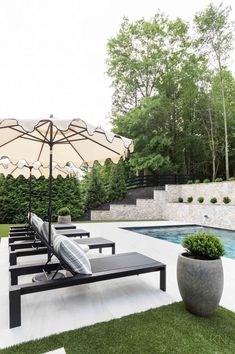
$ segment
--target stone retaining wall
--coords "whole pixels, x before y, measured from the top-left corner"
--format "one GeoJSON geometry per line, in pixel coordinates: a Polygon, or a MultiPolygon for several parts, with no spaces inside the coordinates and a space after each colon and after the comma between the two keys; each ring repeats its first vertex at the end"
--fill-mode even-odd
{"type": "Polygon", "coordinates": [[[99,210],[91,211],[91,220],[151,220],[158,219],[197,223],[210,226],[225,228],[235,229],[235,181],[230,182],[206,183],[187,185],[167,185],[165,191],[154,190],[154,199],[137,199],[136,205],[127,205],[123,204],[115,205],[110,205],[110,210],[99,210]],[[178,203],[178,198],[181,197],[186,201],[191,195],[195,200],[191,203],[178,203]],[[223,197],[228,196],[232,201],[227,205],[223,204],[223,197]],[[199,204],[196,199],[200,196],[204,196],[205,200],[204,204],[199,204]],[[215,205],[210,203],[211,197],[216,197],[219,202],[215,205]]]}

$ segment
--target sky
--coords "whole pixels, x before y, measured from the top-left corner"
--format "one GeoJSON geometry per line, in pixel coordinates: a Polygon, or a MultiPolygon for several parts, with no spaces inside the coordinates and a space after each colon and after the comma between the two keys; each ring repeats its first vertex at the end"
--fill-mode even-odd
{"type": "MultiPolygon", "coordinates": [[[[150,19],[159,9],[173,19],[179,16],[190,23],[195,13],[202,10],[211,2],[217,4],[221,1],[193,0],[141,0],[14,0],[0,0],[0,118],[47,118],[52,114],[57,118],[81,118],[93,125],[110,128],[109,120],[111,109],[111,100],[112,94],[111,81],[106,74],[107,44],[108,39],[116,35],[123,17],[127,16],[133,21],[142,18],[150,19]]],[[[232,5],[232,0],[224,1],[224,5],[232,5]]],[[[235,19],[235,10],[233,10],[231,18],[235,19]]],[[[231,63],[235,64],[232,57],[231,63]]]]}

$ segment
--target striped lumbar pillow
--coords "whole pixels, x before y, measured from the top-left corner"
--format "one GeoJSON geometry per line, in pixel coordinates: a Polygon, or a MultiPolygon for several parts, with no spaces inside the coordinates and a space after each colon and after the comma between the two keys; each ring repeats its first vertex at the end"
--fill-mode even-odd
{"type": "Polygon", "coordinates": [[[77,273],[86,274],[92,274],[90,262],[87,256],[80,246],[74,240],[70,239],[65,236],[61,235],[57,235],[57,236],[54,240],[54,249],[55,251],[71,269],[72,270],[77,273]]]}

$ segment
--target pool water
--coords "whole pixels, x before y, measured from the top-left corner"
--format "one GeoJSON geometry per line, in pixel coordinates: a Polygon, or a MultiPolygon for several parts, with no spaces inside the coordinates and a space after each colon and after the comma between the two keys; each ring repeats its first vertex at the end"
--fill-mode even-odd
{"type": "Polygon", "coordinates": [[[226,252],[225,256],[230,258],[235,259],[235,231],[205,227],[194,225],[191,226],[184,226],[150,227],[136,227],[124,228],[127,230],[131,231],[159,239],[178,244],[182,244],[181,243],[184,237],[190,234],[194,234],[200,232],[211,232],[220,238],[220,239],[224,245],[226,252]]]}

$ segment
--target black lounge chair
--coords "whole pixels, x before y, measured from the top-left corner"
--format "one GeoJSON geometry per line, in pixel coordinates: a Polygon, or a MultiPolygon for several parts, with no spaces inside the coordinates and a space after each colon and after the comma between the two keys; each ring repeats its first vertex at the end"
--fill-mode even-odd
{"type": "MultiPolygon", "coordinates": [[[[10,266],[18,264],[17,263],[17,259],[20,257],[34,256],[39,255],[48,254],[48,252],[47,248],[43,242],[40,242],[40,247],[34,248],[30,247],[22,248],[18,248],[14,250],[10,250],[9,255],[9,260],[10,266]]],[[[82,245],[86,245],[91,249],[98,249],[100,253],[102,253],[102,249],[105,248],[111,248],[112,254],[115,254],[115,242],[109,240],[104,238],[99,237],[96,237],[92,238],[80,239],[76,241],[77,243],[82,245]]]]}
{"type": "MultiPolygon", "coordinates": [[[[56,233],[64,235],[68,237],[78,237],[82,238],[83,237],[90,237],[90,233],[88,231],[81,229],[71,229],[65,230],[61,229],[56,231],[58,232],[56,233]]],[[[32,227],[32,233],[27,235],[19,235],[9,236],[9,245],[11,245],[16,242],[21,241],[31,241],[32,243],[35,239],[37,242],[37,237],[35,237],[35,232],[32,227]]]]}
{"type": "Polygon", "coordinates": [[[55,252],[53,246],[49,244],[48,240],[35,229],[35,234],[46,247],[46,250],[50,256],[46,264],[23,265],[21,266],[17,265],[9,267],[10,277],[9,300],[9,308],[10,328],[16,327],[21,325],[21,296],[27,294],[50,290],[67,287],[123,277],[158,271],[160,271],[160,289],[164,291],[166,290],[166,265],[136,252],[130,253],[126,253],[98,258],[92,259],[90,260],[92,272],[91,275],[78,274],[71,269],[71,268],[61,256],[55,252]],[[43,272],[49,273],[54,271],[52,279],[52,280],[22,284],[18,284],[18,276],[41,273],[43,272]],[[60,270],[66,270],[70,272],[71,276],[59,279],[53,279],[53,278],[60,270]],[[48,263],[54,255],[60,263],[48,263]]]}
{"type": "MultiPolygon", "coordinates": [[[[11,227],[9,231],[9,235],[10,237],[21,236],[25,236],[33,234],[32,226],[27,227],[21,226],[23,227],[11,227]]],[[[64,230],[68,231],[76,229],[76,225],[72,224],[52,224],[55,229],[59,232],[63,230],[64,232],[64,230]]]]}
{"type": "Polygon", "coordinates": [[[21,296],[27,294],[62,288],[67,287],[101,281],[111,279],[119,278],[128,276],[160,271],[160,288],[162,291],[166,291],[166,265],[139,253],[134,252],[130,253],[126,253],[93,259],[90,260],[93,275],[85,275],[74,273],[58,254],[56,256],[61,263],[51,263],[46,265],[42,264],[33,265],[15,266],[10,267],[10,280],[11,282],[9,290],[9,307],[10,329],[21,325],[21,296]],[[43,271],[57,271],[61,269],[67,269],[72,275],[66,278],[49,280],[35,283],[18,284],[18,277],[22,275],[40,273],[43,271]]]}

